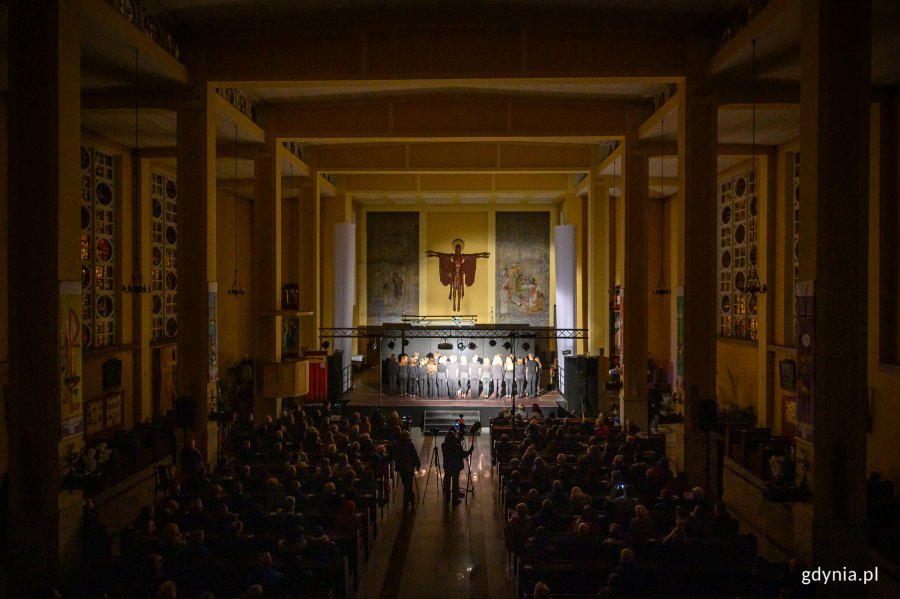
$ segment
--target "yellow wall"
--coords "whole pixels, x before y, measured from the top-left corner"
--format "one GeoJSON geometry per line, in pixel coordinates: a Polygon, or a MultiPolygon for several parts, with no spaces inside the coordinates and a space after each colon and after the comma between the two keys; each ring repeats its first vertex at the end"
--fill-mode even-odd
{"type": "Polygon", "coordinates": [[[252,202],[241,197],[237,202],[237,214],[235,214],[235,199],[231,192],[219,190],[216,200],[217,212],[216,218],[218,243],[216,256],[218,289],[218,343],[220,375],[233,363],[252,353],[252,324],[255,320],[252,313],[252,297],[253,289],[251,256],[253,216],[252,202]],[[234,242],[236,217],[238,225],[238,266],[240,282],[246,293],[240,296],[228,294],[234,276],[235,254],[234,242]]]}
{"type": "Polygon", "coordinates": [[[742,407],[752,406],[757,410],[757,404],[759,377],[757,362],[757,344],[748,341],[720,338],[717,344],[717,398],[721,409],[733,402],[742,407]]]}
{"type": "MultiPolygon", "coordinates": [[[[489,242],[489,216],[486,211],[470,212],[426,212],[427,250],[442,252],[453,252],[451,242],[460,237],[465,243],[464,253],[472,253],[490,251],[489,242]]],[[[490,289],[495,285],[490,285],[488,262],[494,258],[492,254],[491,258],[478,260],[474,285],[466,288],[460,306],[459,314],[473,314],[479,316],[479,322],[489,322],[491,299],[490,289]]],[[[424,285],[420,287],[420,305],[425,309],[424,314],[452,314],[452,304],[448,298],[450,289],[439,284],[439,260],[435,258],[428,258],[424,276],[424,285]]]]}

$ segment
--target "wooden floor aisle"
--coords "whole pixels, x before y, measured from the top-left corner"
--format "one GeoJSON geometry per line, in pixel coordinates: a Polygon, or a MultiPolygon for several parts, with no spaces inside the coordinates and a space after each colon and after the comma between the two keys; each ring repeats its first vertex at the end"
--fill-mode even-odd
{"type": "MultiPolygon", "coordinates": [[[[378,597],[382,599],[421,597],[429,599],[504,598],[513,596],[512,577],[507,573],[502,533],[503,523],[499,511],[496,482],[491,476],[487,433],[477,438],[471,464],[474,493],[457,506],[445,504],[436,480],[435,467],[428,473],[435,445],[440,450],[441,437],[423,436],[414,429],[413,439],[419,451],[423,469],[416,478],[420,500],[415,510],[404,513],[402,509],[402,486],[393,496],[385,511],[384,526],[374,544],[374,550],[364,568],[357,596],[361,598],[378,597]]],[[[465,485],[465,470],[461,478],[461,487],[465,485]]]]}

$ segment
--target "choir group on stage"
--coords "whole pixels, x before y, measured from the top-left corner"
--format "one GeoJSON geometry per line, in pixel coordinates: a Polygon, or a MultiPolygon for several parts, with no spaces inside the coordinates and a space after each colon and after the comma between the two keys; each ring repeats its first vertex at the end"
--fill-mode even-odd
{"type": "Polygon", "coordinates": [[[488,398],[537,397],[540,392],[542,368],[540,360],[532,354],[516,359],[511,353],[504,358],[498,352],[492,360],[487,356],[480,359],[476,354],[470,359],[465,355],[460,356],[435,353],[422,357],[416,352],[411,355],[403,354],[398,357],[392,353],[385,370],[390,395],[432,398],[488,398]]]}

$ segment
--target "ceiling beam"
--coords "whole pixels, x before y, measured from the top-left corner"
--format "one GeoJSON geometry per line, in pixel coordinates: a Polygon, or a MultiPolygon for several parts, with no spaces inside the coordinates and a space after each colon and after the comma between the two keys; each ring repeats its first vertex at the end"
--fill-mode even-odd
{"type": "Polygon", "coordinates": [[[520,142],[436,142],[424,140],[420,142],[340,144],[316,146],[317,169],[334,173],[351,172],[467,172],[504,171],[585,172],[591,167],[593,144],[579,144],[520,142]]]}
{"type": "Polygon", "coordinates": [[[685,74],[692,42],[688,34],[672,29],[668,32],[607,30],[577,31],[477,27],[474,21],[464,27],[412,25],[391,30],[314,32],[297,34],[296,27],[284,35],[284,22],[267,27],[255,22],[255,37],[244,36],[239,42],[229,38],[214,39],[210,37],[196,50],[205,54],[208,80],[226,85],[245,85],[252,82],[399,79],[407,78],[412,74],[424,79],[515,77],[519,78],[581,76],[604,77],[643,77],[670,80],[685,74]]]}
{"type": "MultiPolygon", "coordinates": [[[[135,108],[135,96],[133,88],[117,88],[110,90],[83,90],[81,96],[81,109],[115,110],[135,108]]],[[[162,109],[175,111],[182,97],[182,90],[161,90],[156,87],[152,90],[142,91],[138,94],[137,103],[139,109],[162,109]]]]}
{"type": "Polygon", "coordinates": [[[559,136],[623,137],[628,114],[639,104],[633,102],[600,100],[523,99],[515,96],[495,97],[449,95],[439,96],[360,100],[276,105],[265,111],[275,137],[308,140],[339,138],[396,138],[463,137],[468,138],[545,137],[550,141],[559,136]]]}

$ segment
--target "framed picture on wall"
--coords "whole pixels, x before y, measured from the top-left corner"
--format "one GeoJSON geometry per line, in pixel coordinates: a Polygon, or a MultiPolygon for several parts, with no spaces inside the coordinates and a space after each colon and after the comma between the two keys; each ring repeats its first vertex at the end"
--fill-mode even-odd
{"type": "Polygon", "coordinates": [[[779,362],[780,374],[780,386],[782,390],[791,391],[795,391],[796,387],[796,364],[794,360],[790,359],[786,359],[779,362]]]}

